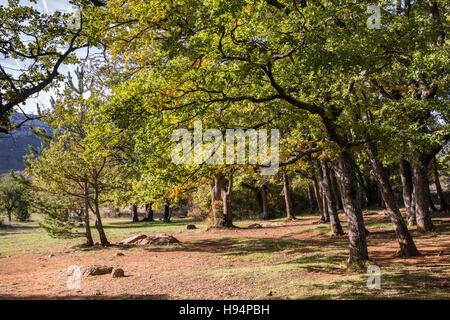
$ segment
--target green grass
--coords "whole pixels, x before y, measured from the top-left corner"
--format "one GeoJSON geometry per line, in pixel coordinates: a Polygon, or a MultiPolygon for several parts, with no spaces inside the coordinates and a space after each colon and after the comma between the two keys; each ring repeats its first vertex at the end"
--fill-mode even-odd
{"type": "Polygon", "coordinates": [[[195,224],[197,228],[201,228],[205,227],[203,222],[195,221],[188,219],[174,219],[169,223],[164,223],[163,221],[143,222],[133,222],[126,220],[117,221],[113,220],[106,220],[104,223],[104,229],[108,236],[112,239],[123,238],[139,233],[148,234],[146,235],[161,233],[171,233],[183,231],[184,232],[192,232],[196,230],[186,230],[186,224],[195,224]]]}
{"type": "Polygon", "coordinates": [[[392,230],[392,223],[388,222],[377,222],[375,223],[371,223],[370,226],[371,229],[375,228],[377,229],[381,229],[386,230],[384,229],[391,230],[392,230]]]}
{"type": "MultiPolygon", "coordinates": [[[[91,251],[88,249],[83,249],[80,245],[84,242],[84,238],[66,239],[55,239],[50,237],[43,229],[39,227],[39,222],[41,218],[39,215],[33,215],[31,220],[23,223],[19,222],[14,222],[10,225],[5,224],[0,227],[0,256],[7,256],[29,253],[43,254],[53,252],[64,252],[77,250],[82,251],[91,251]]],[[[159,220],[151,222],[133,222],[128,218],[118,219],[104,218],[103,225],[108,238],[112,242],[117,242],[133,235],[140,234],[152,235],[162,233],[175,233],[182,232],[187,234],[196,232],[200,229],[207,229],[206,223],[199,221],[195,221],[191,219],[172,219],[170,223],[165,223],[159,220]],[[190,230],[185,229],[187,224],[195,224],[198,229],[190,230]]],[[[235,225],[239,227],[245,227],[255,222],[251,220],[243,220],[241,221],[236,221],[235,225]]],[[[94,222],[90,222],[95,243],[99,241],[94,222]]],[[[284,219],[276,219],[269,222],[281,221],[284,219]]],[[[85,231],[82,227],[77,229],[81,232],[85,231]]]]}
{"type": "MultiPolygon", "coordinates": [[[[33,253],[40,254],[52,252],[64,252],[76,250],[84,251],[80,246],[84,241],[84,238],[66,239],[55,239],[50,237],[43,229],[39,227],[40,216],[33,216],[31,221],[21,223],[15,222],[11,225],[2,225],[0,228],[0,256],[7,256],[29,253],[33,253]]],[[[205,227],[203,222],[194,221],[189,219],[176,219],[169,223],[165,223],[161,221],[132,223],[128,220],[104,219],[103,225],[109,241],[116,242],[133,235],[142,233],[148,235],[161,233],[188,232],[194,232],[197,230],[186,230],[186,225],[193,222],[199,228],[205,227]]],[[[94,222],[91,222],[92,233],[95,241],[99,241],[94,222]]],[[[84,231],[84,228],[79,228],[80,233],[84,231]]]]}

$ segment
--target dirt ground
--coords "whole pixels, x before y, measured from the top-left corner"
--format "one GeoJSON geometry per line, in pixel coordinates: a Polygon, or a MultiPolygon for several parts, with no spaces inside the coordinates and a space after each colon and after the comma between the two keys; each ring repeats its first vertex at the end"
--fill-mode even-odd
{"type": "MultiPolygon", "coordinates": [[[[368,237],[368,246],[371,262],[381,267],[381,290],[369,290],[366,285],[368,274],[348,269],[344,263],[348,252],[348,241],[346,237],[330,237],[328,233],[329,225],[316,223],[318,217],[302,217],[298,220],[257,229],[213,230],[198,229],[188,232],[182,223],[178,231],[168,232],[180,240],[181,244],[127,248],[115,246],[104,248],[83,249],[78,246],[59,245],[49,247],[47,251],[36,253],[25,253],[0,256],[0,298],[5,299],[161,299],[297,299],[414,298],[450,298],[450,218],[442,217],[434,219],[440,233],[425,235],[413,233],[416,244],[423,256],[405,259],[396,256],[398,245],[388,219],[381,213],[372,213],[365,216],[367,228],[371,233],[368,237]],[[123,267],[126,277],[112,279],[111,274],[82,278],[80,290],[69,290],[66,283],[68,278],[64,271],[71,265],[91,265],[96,264],[123,267]]],[[[143,233],[137,226],[134,234],[143,233]]],[[[341,214],[341,220],[345,222],[345,216],[341,214]]]]}

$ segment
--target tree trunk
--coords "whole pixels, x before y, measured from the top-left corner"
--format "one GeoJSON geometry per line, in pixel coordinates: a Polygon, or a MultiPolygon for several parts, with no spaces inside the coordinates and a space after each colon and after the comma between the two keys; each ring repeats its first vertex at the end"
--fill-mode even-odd
{"type": "MultiPolygon", "coordinates": [[[[371,199],[371,193],[373,192],[371,188],[372,187],[370,177],[367,182],[366,182],[362,173],[359,167],[360,166],[354,165],[355,176],[357,179],[357,183],[361,189],[360,197],[361,199],[361,207],[367,207],[370,205],[371,199]],[[359,176],[359,181],[358,179],[359,176]]],[[[376,182],[374,185],[376,186],[376,182]]]]}
{"type": "Polygon", "coordinates": [[[382,198],[378,188],[377,182],[373,181],[369,178],[367,182],[366,181],[366,186],[367,190],[365,190],[366,195],[367,199],[367,206],[368,208],[375,207],[381,207],[382,205],[382,198]]]}
{"type": "Polygon", "coordinates": [[[415,196],[416,208],[416,215],[417,231],[424,233],[434,231],[436,230],[432,222],[430,212],[429,195],[428,197],[429,191],[428,177],[427,175],[428,165],[420,161],[414,167],[413,171],[414,179],[415,196]]]}
{"type": "Polygon", "coordinates": [[[330,170],[331,186],[338,210],[342,210],[343,208],[342,202],[341,198],[337,181],[336,176],[333,170],[330,170]]]}
{"type": "Polygon", "coordinates": [[[232,175],[230,175],[228,186],[228,188],[225,187],[226,181],[224,174],[217,174],[213,179],[212,183],[210,184],[211,198],[212,209],[213,217],[213,227],[218,228],[229,227],[233,227],[232,220],[231,199],[232,179],[232,175]]]}
{"type": "Polygon", "coordinates": [[[227,227],[234,227],[233,223],[232,222],[232,215],[231,200],[231,196],[233,181],[233,176],[231,173],[229,176],[228,185],[227,189],[222,190],[222,197],[224,206],[224,210],[225,222],[227,227]]]}
{"type": "Polygon", "coordinates": [[[357,184],[356,176],[354,170],[355,165],[351,156],[347,151],[343,151],[334,166],[335,170],[341,189],[341,194],[344,210],[347,215],[348,224],[349,244],[350,250],[348,262],[351,263],[357,263],[365,261],[369,259],[367,248],[366,235],[366,231],[363,218],[361,204],[361,199],[357,184]]]}
{"type": "Polygon", "coordinates": [[[260,216],[260,219],[266,220],[270,219],[270,214],[268,208],[267,189],[266,185],[262,185],[261,189],[260,187],[260,192],[262,203],[262,208],[260,216]]]}
{"type": "Polygon", "coordinates": [[[419,255],[419,253],[403,219],[397,204],[390,182],[388,174],[386,170],[378,159],[378,151],[376,145],[372,142],[368,142],[366,145],[366,150],[372,169],[373,174],[377,180],[378,186],[392,223],[400,246],[400,255],[403,257],[410,257],[419,255]]]}
{"type": "Polygon", "coordinates": [[[325,191],[321,184],[321,191],[323,207],[324,217],[324,222],[330,222],[329,211],[328,205],[325,193],[325,191]]]}
{"type": "Polygon", "coordinates": [[[254,192],[255,195],[258,203],[259,209],[259,216],[261,220],[266,215],[268,215],[264,213],[267,212],[267,195],[265,191],[265,199],[263,199],[263,192],[261,188],[245,183],[240,184],[254,192]]]}
{"type": "Polygon", "coordinates": [[[132,207],[132,221],[134,222],[138,222],[140,221],[138,215],[138,206],[135,204],[133,204],[132,207]]]}
{"type": "Polygon", "coordinates": [[[7,217],[8,217],[9,224],[11,224],[12,216],[12,212],[11,212],[12,210],[8,208],[7,210],[6,208],[7,213],[7,217]]]}
{"type": "Polygon", "coordinates": [[[324,198],[325,200],[331,227],[331,231],[332,235],[343,235],[344,233],[341,226],[337,212],[337,208],[334,196],[331,189],[331,182],[329,173],[329,169],[325,161],[321,161],[316,163],[317,169],[317,174],[319,177],[324,194],[324,198]]]}
{"type": "Polygon", "coordinates": [[[291,192],[289,184],[289,180],[288,176],[286,172],[283,172],[283,192],[285,200],[286,210],[287,220],[294,220],[296,219],[294,213],[293,214],[293,209],[291,197],[291,192]]]}
{"type": "Polygon", "coordinates": [[[386,205],[383,199],[383,197],[381,191],[379,191],[380,199],[380,208],[385,209],[386,209],[386,205]]]}
{"type": "Polygon", "coordinates": [[[307,191],[308,207],[308,213],[311,214],[312,214],[313,210],[313,200],[312,198],[311,187],[309,183],[307,187],[308,188],[307,191]]]}
{"type": "MultiPolygon", "coordinates": [[[[413,187],[411,197],[411,221],[408,220],[408,223],[411,223],[411,225],[416,225],[416,193],[415,188],[413,183],[413,187]]],[[[412,171],[411,174],[412,176],[412,171]]]]}
{"type": "Polygon", "coordinates": [[[406,211],[406,215],[409,227],[415,224],[415,210],[413,200],[413,192],[412,173],[410,163],[403,159],[400,163],[400,173],[402,185],[402,194],[405,207],[406,211]]]}
{"type": "Polygon", "coordinates": [[[213,227],[225,227],[224,206],[222,199],[222,191],[225,187],[225,179],[223,175],[215,176],[213,181],[210,185],[211,199],[212,210],[213,216],[213,227]]]}
{"type": "Polygon", "coordinates": [[[351,154],[347,151],[346,146],[348,142],[346,137],[337,133],[336,115],[332,115],[330,119],[326,113],[320,116],[327,132],[328,138],[336,143],[340,148],[340,154],[334,165],[334,170],[337,176],[340,188],[343,205],[344,210],[347,216],[348,225],[349,247],[349,256],[348,263],[351,264],[355,263],[360,264],[369,259],[366,238],[366,229],[364,223],[361,204],[361,196],[358,187],[358,183],[355,172],[356,165],[353,160],[351,154]]]}
{"type": "Polygon", "coordinates": [[[437,162],[434,158],[433,163],[433,167],[434,179],[437,195],[439,199],[440,205],[440,211],[449,211],[450,207],[445,198],[439,179],[439,174],[437,164],[437,162]]]}
{"type": "Polygon", "coordinates": [[[164,206],[163,222],[164,221],[166,223],[170,223],[171,213],[170,203],[168,202],[166,202],[164,206]]]}
{"type": "Polygon", "coordinates": [[[433,201],[429,187],[429,184],[428,187],[428,194],[430,209],[433,213],[438,211],[433,202],[433,201]]]}
{"type": "Polygon", "coordinates": [[[151,202],[147,204],[145,208],[146,212],[145,222],[146,221],[154,221],[154,213],[152,207],[153,202],[152,204],[151,202]]]}
{"type": "Polygon", "coordinates": [[[263,216],[264,207],[262,195],[260,188],[254,187],[252,187],[252,189],[254,192],[256,196],[258,204],[260,210],[259,211],[259,215],[260,217],[263,216]]]}
{"type": "Polygon", "coordinates": [[[106,235],[104,231],[101,219],[99,207],[99,193],[98,186],[97,182],[94,182],[94,213],[96,217],[95,225],[99,234],[100,238],[100,241],[102,246],[106,246],[110,245],[110,244],[107,239],[106,235]]]}
{"type": "Polygon", "coordinates": [[[86,235],[86,245],[89,246],[93,246],[94,244],[91,231],[89,217],[89,199],[88,184],[86,180],[83,185],[83,191],[84,211],[84,220],[86,235]]]}
{"type": "Polygon", "coordinates": [[[318,208],[319,214],[321,216],[321,220],[323,221],[325,220],[325,216],[324,216],[322,199],[316,177],[313,180],[313,186],[316,200],[318,208]]]}

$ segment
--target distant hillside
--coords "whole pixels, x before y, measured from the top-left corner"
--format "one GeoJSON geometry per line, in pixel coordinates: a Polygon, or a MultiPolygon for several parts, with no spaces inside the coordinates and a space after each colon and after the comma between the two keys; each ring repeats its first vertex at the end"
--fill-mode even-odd
{"type": "MultiPolygon", "coordinates": [[[[24,169],[23,156],[29,153],[28,146],[39,147],[41,143],[37,137],[30,132],[30,125],[34,128],[39,127],[44,128],[49,134],[51,130],[46,123],[35,120],[24,123],[19,129],[11,131],[9,134],[0,133],[0,174],[8,173],[10,170],[19,171],[24,169]]],[[[20,113],[16,113],[11,116],[11,121],[16,124],[22,122],[26,117],[20,113]]]]}

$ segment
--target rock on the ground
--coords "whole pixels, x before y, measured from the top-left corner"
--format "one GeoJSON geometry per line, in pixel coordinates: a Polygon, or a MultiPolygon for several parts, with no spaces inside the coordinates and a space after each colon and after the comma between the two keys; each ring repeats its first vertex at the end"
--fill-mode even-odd
{"type": "Polygon", "coordinates": [[[144,246],[149,244],[162,245],[175,243],[179,243],[181,242],[171,235],[167,234],[161,234],[157,235],[149,236],[142,235],[134,236],[124,240],[120,242],[121,244],[134,245],[144,246]]]}
{"type": "Polygon", "coordinates": [[[171,235],[165,234],[158,234],[160,235],[150,236],[146,237],[146,238],[139,241],[135,244],[142,245],[147,245],[152,244],[159,245],[163,245],[175,243],[179,243],[181,242],[171,235]]]}
{"type": "Polygon", "coordinates": [[[252,224],[247,227],[249,229],[253,229],[262,228],[262,225],[260,224],[252,224]]]}
{"type": "Polygon", "coordinates": [[[135,245],[141,245],[141,246],[150,244],[150,241],[148,237],[147,237],[143,239],[138,240],[140,241],[135,242],[135,245]]]}
{"type": "Polygon", "coordinates": [[[193,224],[188,224],[186,227],[186,229],[190,230],[191,229],[197,229],[197,227],[193,224]]]}
{"type": "Polygon", "coordinates": [[[260,225],[263,227],[277,227],[282,226],[285,224],[282,222],[274,222],[270,223],[266,223],[260,225]]]}
{"type": "Polygon", "coordinates": [[[111,273],[113,279],[114,278],[124,277],[124,270],[120,268],[114,268],[111,273]]]}
{"type": "Polygon", "coordinates": [[[124,256],[124,254],[120,252],[118,252],[114,255],[117,256],[124,256]]]}
{"type": "Polygon", "coordinates": [[[143,234],[139,234],[141,235],[136,235],[128,238],[121,241],[122,244],[133,244],[141,240],[146,238],[147,236],[143,234]]]}
{"type": "Polygon", "coordinates": [[[98,275],[109,274],[112,272],[113,268],[113,267],[102,265],[94,265],[90,266],[84,266],[80,268],[82,276],[94,276],[98,275]]]}

